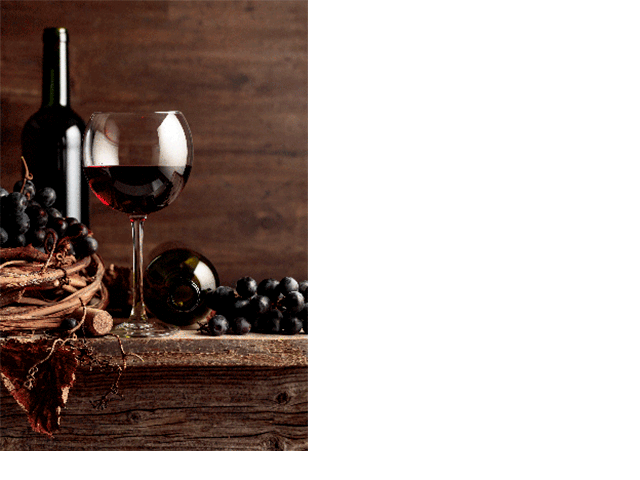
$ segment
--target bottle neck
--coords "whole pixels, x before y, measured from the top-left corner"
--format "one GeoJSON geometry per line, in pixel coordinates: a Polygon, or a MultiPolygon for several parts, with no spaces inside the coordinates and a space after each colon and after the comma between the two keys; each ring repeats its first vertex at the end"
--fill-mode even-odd
{"type": "Polygon", "coordinates": [[[69,107],[70,92],[68,62],[67,33],[65,29],[46,29],[43,38],[43,71],[42,94],[42,107],[54,107],[58,106],[69,107]]]}
{"type": "Polygon", "coordinates": [[[174,277],[168,281],[169,287],[169,293],[167,299],[167,305],[173,310],[180,313],[190,312],[199,306],[201,298],[200,293],[200,289],[190,278],[174,277]]]}

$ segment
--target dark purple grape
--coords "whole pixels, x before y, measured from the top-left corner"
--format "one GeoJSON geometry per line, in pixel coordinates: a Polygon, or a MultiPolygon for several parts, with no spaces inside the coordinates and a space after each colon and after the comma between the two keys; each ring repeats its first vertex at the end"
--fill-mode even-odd
{"type": "MultiPolygon", "coordinates": [[[[89,230],[85,225],[81,223],[76,220],[76,223],[70,224],[68,223],[69,219],[67,219],[68,226],[66,232],[66,236],[74,239],[78,238],[79,239],[89,236],[89,230]]],[[[71,218],[75,220],[72,216],[71,218]]]]}
{"type": "Polygon", "coordinates": [[[242,298],[237,298],[233,304],[233,306],[229,312],[232,318],[237,317],[245,317],[250,315],[250,300],[242,298]]]}
{"type": "Polygon", "coordinates": [[[28,203],[26,196],[18,192],[13,192],[4,197],[3,196],[2,209],[7,213],[13,213],[15,214],[24,212],[26,210],[28,203]]]}
{"type": "Polygon", "coordinates": [[[67,317],[61,322],[60,329],[64,331],[68,331],[76,327],[78,324],[77,320],[73,318],[69,317],[67,317]]]}
{"type": "Polygon", "coordinates": [[[46,226],[48,222],[48,215],[45,209],[36,203],[32,203],[27,207],[26,212],[29,217],[31,221],[31,227],[34,229],[42,228],[46,226]]]}
{"type": "Polygon", "coordinates": [[[64,217],[61,212],[57,209],[53,207],[48,207],[47,210],[48,215],[50,219],[53,218],[60,218],[64,219],[64,217]]]}
{"type": "Polygon", "coordinates": [[[74,225],[80,223],[80,222],[77,218],[73,217],[66,217],[65,219],[67,222],[68,226],[74,225]]]}
{"type": "Polygon", "coordinates": [[[29,217],[26,213],[22,212],[15,216],[13,224],[7,225],[8,229],[11,233],[24,234],[29,230],[30,226],[30,221],[29,217]]]}
{"type": "Polygon", "coordinates": [[[6,189],[5,189],[0,187],[0,198],[4,197],[10,194],[9,193],[6,189]]]}
{"type": "Polygon", "coordinates": [[[210,334],[214,336],[219,336],[223,335],[228,331],[229,325],[227,319],[222,315],[215,315],[208,321],[208,329],[210,334]]]}
{"type": "Polygon", "coordinates": [[[302,320],[304,332],[308,334],[308,303],[305,303],[304,307],[303,308],[296,316],[302,320]]]}
{"type": "Polygon", "coordinates": [[[305,280],[301,282],[300,281],[298,291],[304,296],[305,302],[308,302],[308,282],[309,281],[305,280]]]}
{"type": "Polygon", "coordinates": [[[288,313],[296,313],[300,311],[303,307],[305,302],[304,297],[302,294],[296,291],[289,291],[280,301],[280,306],[288,313]]]}
{"type": "Polygon", "coordinates": [[[23,187],[23,180],[19,180],[14,184],[13,191],[16,192],[22,192],[29,199],[34,198],[36,191],[35,185],[32,181],[28,180],[24,183],[24,190],[23,187]]]}
{"type": "Polygon", "coordinates": [[[261,295],[255,295],[249,300],[251,313],[255,316],[261,315],[265,313],[268,309],[270,305],[270,301],[268,297],[261,295]]]}
{"type": "Polygon", "coordinates": [[[36,199],[42,206],[46,208],[50,208],[56,201],[57,197],[56,193],[54,189],[50,187],[45,187],[45,188],[38,190],[36,194],[36,199]]]}
{"type": "Polygon", "coordinates": [[[263,333],[267,333],[276,334],[280,332],[280,324],[283,318],[282,314],[279,310],[271,309],[261,316],[258,322],[258,327],[259,331],[263,333]]]}
{"type": "Polygon", "coordinates": [[[236,293],[234,289],[228,286],[219,286],[213,291],[208,291],[205,296],[205,303],[208,308],[217,312],[227,311],[232,308],[236,297],[236,293]]]}
{"type": "Polygon", "coordinates": [[[284,277],[279,283],[278,289],[283,296],[292,291],[298,291],[299,285],[297,281],[291,277],[284,277]]]}
{"type": "Polygon", "coordinates": [[[261,281],[259,285],[258,284],[257,294],[268,297],[271,301],[275,301],[278,299],[279,293],[278,287],[279,283],[278,281],[272,278],[268,278],[261,281]]]}
{"type": "Polygon", "coordinates": [[[282,320],[281,325],[282,332],[286,334],[291,335],[298,334],[302,330],[303,326],[303,322],[298,318],[294,316],[290,317],[286,317],[282,320]]]}
{"type": "Polygon", "coordinates": [[[29,200],[34,199],[36,194],[36,190],[35,186],[32,181],[27,181],[24,188],[22,192],[27,198],[29,200]]]}
{"type": "Polygon", "coordinates": [[[84,258],[97,252],[98,248],[98,243],[96,239],[92,237],[88,236],[80,239],[79,241],[73,243],[76,258],[84,258]]]}
{"type": "Polygon", "coordinates": [[[40,247],[44,245],[44,241],[46,237],[46,229],[41,228],[34,230],[30,230],[26,235],[26,239],[28,244],[30,244],[35,247],[40,247]]]}
{"type": "Polygon", "coordinates": [[[50,217],[47,224],[48,228],[51,228],[57,232],[59,238],[64,237],[68,226],[67,222],[62,218],[50,217]]]}
{"type": "Polygon", "coordinates": [[[230,325],[232,333],[239,335],[243,335],[249,333],[251,329],[251,324],[243,317],[237,317],[232,320],[230,325]]]}
{"type": "Polygon", "coordinates": [[[250,277],[243,277],[236,282],[236,290],[241,298],[249,299],[256,294],[258,285],[254,279],[250,277]]]}
{"type": "Polygon", "coordinates": [[[0,246],[2,246],[6,244],[8,242],[9,238],[8,234],[4,228],[0,228],[0,246]]]}

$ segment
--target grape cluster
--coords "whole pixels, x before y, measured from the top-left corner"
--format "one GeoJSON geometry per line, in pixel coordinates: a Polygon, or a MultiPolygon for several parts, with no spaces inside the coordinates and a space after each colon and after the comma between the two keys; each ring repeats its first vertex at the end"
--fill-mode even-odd
{"type": "Polygon", "coordinates": [[[236,282],[235,288],[228,286],[220,286],[216,289],[207,293],[204,303],[216,313],[206,323],[201,325],[201,331],[216,336],[222,335],[228,332],[237,335],[245,334],[251,331],[259,333],[282,334],[297,334],[303,331],[308,334],[308,281],[297,282],[293,277],[285,277],[280,281],[270,278],[262,280],[259,284],[251,277],[243,277],[236,282]]]}
{"type": "Polygon", "coordinates": [[[68,239],[69,252],[79,259],[95,253],[98,247],[98,243],[87,227],[77,219],[72,217],[64,217],[60,211],[53,207],[57,197],[55,190],[51,187],[47,187],[37,190],[34,183],[30,180],[19,180],[15,184],[11,193],[0,187],[0,247],[21,247],[30,245],[42,251],[51,251],[64,239],[68,239]]]}

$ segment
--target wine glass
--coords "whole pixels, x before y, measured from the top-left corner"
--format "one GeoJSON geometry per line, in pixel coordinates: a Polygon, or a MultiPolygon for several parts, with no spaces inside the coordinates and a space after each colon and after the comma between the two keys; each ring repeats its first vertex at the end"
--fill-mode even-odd
{"type": "Polygon", "coordinates": [[[174,201],[183,189],[191,171],[193,155],[193,147],[190,129],[182,113],[178,111],[141,113],[117,112],[94,112],[85,130],[83,150],[83,170],[91,190],[103,204],[129,215],[132,227],[133,253],[133,306],[128,320],[116,326],[111,333],[126,337],[153,337],[170,335],[178,331],[177,327],[150,321],[147,315],[143,297],[143,227],[148,214],[160,210],[174,201]]]}

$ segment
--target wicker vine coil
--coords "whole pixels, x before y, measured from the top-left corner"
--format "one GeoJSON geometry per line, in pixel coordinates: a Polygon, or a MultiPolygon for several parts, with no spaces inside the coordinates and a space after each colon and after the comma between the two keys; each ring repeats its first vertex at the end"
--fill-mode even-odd
{"type": "Polygon", "coordinates": [[[74,256],[61,254],[49,255],[29,246],[24,247],[0,249],[0,291],[0,332],[35,332],[59,327],[64,318],[86,312],[86,308],[103,309],[108,303],[108,293],[103,281],[105,267],[100,257],[96,254],[77,260],[74,256]]]}

